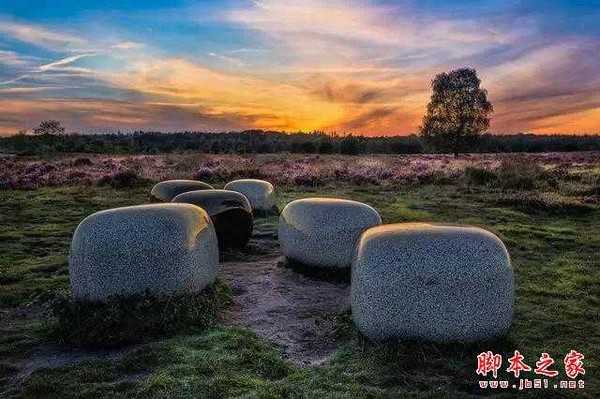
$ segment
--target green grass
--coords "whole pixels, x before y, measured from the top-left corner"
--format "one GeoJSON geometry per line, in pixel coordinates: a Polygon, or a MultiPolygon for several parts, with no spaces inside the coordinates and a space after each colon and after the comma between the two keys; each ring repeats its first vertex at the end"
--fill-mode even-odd
{"type": "Polygon", "coordinates": [[[147,187],[131,190],[119,190],[91,187],[72,187],[63,189],[42,189],[30,191],[0,191],[0,223],[3,227],[0,231],[0,244],[3,249],[0,253],[0,283],[3,287],[0,291],[0,307],[20,305],[44,298],[45,295],[66,290],[68,286],[68,265],[67,260],[70,242],[73,231],[84,216],[106,208],[149,202],[147,187]]]}
{"type": "Polygon", "coordinates": [[[134,393],[136,397],[198,397],[217,398],[241,395],[249,390],[266,391],[274,388],[275,383],[290,372],[290,367],[280,357],[278,352],[247,331],[232,329],[212,329],[201,335],[179,337],[139,347],[126,355],[118,362],[100,361],[54,370],[44,370],[34,373],[27,382],[23,393],[25,397],[51,397],[60,398],[83,397],[127,397],[134,393]],[[65,382],[57,385],[57,381],[65,382]]]}
{"type": "Polygon", "coordinates": [[[157,297],[148,293],[127,297],[111,297],[107,302],[74,300],[70,297],[57,298],[52,305],[55,322],[48,322],[48,333],[51,339],[67,345],[96,348],[101,347],[117,347],[146,341],[152,338],[170,336],[179,333],[189,333],[202,330],[215,325],[219,317],[231,302],[231,292],[228,285],[218,280],[199,293],[193,294],[182,294],[166,297],[157,297]]]}
{"type": "MultiPolygon", "coordinates": [[[[280,188],[279,208],[293,199],[312,196],[335,196],[363,201],[379,209],[385,222],[428,221],[477,225],[496,233],[506,244],[511,256],[516,278],[516,302],[514,322],[509,334],[501,340],[468,345],[444,345],[408,342],[375,346],[363,340],[354,330],[347,314],[338,316],[340,349],[332,361],[321,367],[298,368],[284,361],[274,347],[248,331],[223,327],[195,333],[186,332],[139,346],[124,357],[114,361],[92,361],[74,366],[37,370],[10,393],[22,397],[140,397],[144,398],[179,397],[221,398],[226,397],[262,398],[465,397],[477,393],[476,356],[480,351],[489,350],[506,355],[517,348],[532,366],[543,350],[556,359],[563,378],[562,356],[573,348],[585,354],[586,389],[573,392],[546,390],[517,394],[521,396],[556,397],[600,397],[597,379],[600,332],[600,210],[594,205],[583,213],[566,205],[558,212],[547,209],[532,209],[517,202],[498,201],[503,194],[485,186],[465,186],[455,185],[384,188],[375,186],[305,189],[280,188]]],[[[83,217],[99,209],[148,202],[148,186],[123,190],[101,187],[46,188],[33,191],[0,191],[0,285],[0,315],[11,321],[0,326],[0,390],[15,373],[14,364],[30,356],[37,347],[44,345],[43,322],[47,316],[44,306],[54,295],[68,293],[67,254],[72,231],[83,217]]],[[[515,391],[507,391],[505,397],[516,397],[515,391]]]]}

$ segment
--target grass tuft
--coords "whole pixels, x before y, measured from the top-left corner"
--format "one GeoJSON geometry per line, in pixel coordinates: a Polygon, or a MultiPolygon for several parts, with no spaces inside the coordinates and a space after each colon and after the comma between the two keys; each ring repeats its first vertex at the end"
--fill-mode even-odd
{"type": "Polygon", "coordinates": [[[228,286],[218,281],[196,295],[185,294],[171,297],[158,297],[146,294],[129,297],[115,297],[106,302],[90,301],[79,301],[64,297],[57,299],[53,305],[53,311],[56,321],[48,329],[49,335],[61,343],[79,346],[114,347],[135,343],[159,336],[169,336],[192,328],[203,329],[214,325],[220,313],[231,301],[231,294],[228,286]]]}
{"type": "Polygon", "coordinates": [[[496,201],[497,204],[511,206],[525,211],[529,213],[533,213],[568,214],[582,214],[593,211],[593,207],[583,203],[576,198],[566,197],[556,193],[542,193],[536,192],[532,193],[522,192],[517,192],[500,196],[496,201]]]}
{"type": "Polygon", "coordinates": [[[122,170],[124,171],[119,171],[111,175],[104,176],[98,180],[97,185],[102,186],[110,186],[116,189],[122,189],[135,187],[144,184],[149,181],[145,179],[140,177],[135,171],[131,170],[122,170]]]}
{"type": "Polygon", "coordinates": [[[501,189],[516,190],[531,190],[535,188],[539,181],[540,181],[544,171],[542,167],[536,163],[521,159],[515,158],[511,159],[503,160],[496,171],[497,179],[497,184],[501,189]]]}
{"type": "Polygon", "coordinates": [[[493,183],[497,178],[496,174],[492,171],[488,169],[474,166],[468,166],[465,168],[464,175],[466,180],[469,184],[478,185],[487,185],[493,183]]]}

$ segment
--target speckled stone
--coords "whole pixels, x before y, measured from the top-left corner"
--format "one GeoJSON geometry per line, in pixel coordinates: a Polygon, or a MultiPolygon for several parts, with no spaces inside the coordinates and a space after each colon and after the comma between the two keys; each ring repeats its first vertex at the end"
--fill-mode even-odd
{"type": "Polygon", "coordinates": [[[254,211],[271,212],[275,206],[274,195],[274,188],[272,184],[264,180],[252,179],[241,179],[239,180],[235,180],[230,182],[225,185],[224,189],[239,192],[247,197],[254,211]]]}
{"type": "Polygon", "coordinates": [[[201,181],[189,180],[168,180],[155,184],[151,191],[151,195],[158,200],[165,202],[169,202],[176,196],[182,193],[199,190],[208,190],[214,188],[210,185],[201,181]]]}
{"type": "Polygon", "coordinates": [[[200,291],[215,280],[219,256],[216,235],[212,224],[206,212],[197,206],[188,204],[153,204],[112,209],[94,213],[83,220],[74,233],[69,261],[69,272],[73,296],[78,299],[103,300],[116,294],[124,296],[146,292],[157,295],[200,291]]]}
{"type": "Polygon", "coordinates": [[[186,203],[196,205],[204,209],[210,217],[213,223],[218,239],[220,248],[242,247],[246,245],[252,233],[253,227],[253,218],[251,206],[247,198],[239,192],[227,190],[203,190],[188,192],[178,195],[171,202],[178,203],[186,203]]]}
{"type": "Polygon", "coordinates": [[[371,227],[381,224],[381,218],[377,211],[369,205],[350,200],[323,198],[308,198],[292,201],[285,207],[280,215],[278,233],[279,241],[282,252],[289,260],[308,266],[327,268],[345,268],[351,265],[355,252],[357,242],[362,232],[371,227]]]}
{"type": "Polygon", "coordinates": [[[352,269],[351,303],[354,322],[360,331],[372,340],[403,339],[415,339],[439,342],[460,341],[475,341],[499,336],[506,333],[512,321],[514,294],[513,273],[506,248],[499,238],[486,230],[474,227],[447,226],[419,223],[406,223],[380,226],[367,230],[361,237],[352,269]]]}

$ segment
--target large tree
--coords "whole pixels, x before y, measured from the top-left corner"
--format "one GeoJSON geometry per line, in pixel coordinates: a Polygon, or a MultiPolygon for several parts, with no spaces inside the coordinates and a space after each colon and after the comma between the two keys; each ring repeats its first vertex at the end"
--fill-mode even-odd
{"type": "Polygon", "coordinates": [[[432,94],[420,130],[420,134],[426,144],[431,146],[437,151],[453,152],[456,157],[459,152],[465,152],[475,144],[480,135],[486,132],[489,127],[489,118],[493,110],[492,104],[487,100],[487,91],[479,86],[481,82],[478,77],[475,69],[463,68],[444,73],[438,74],[432,82],[432,94]]]}

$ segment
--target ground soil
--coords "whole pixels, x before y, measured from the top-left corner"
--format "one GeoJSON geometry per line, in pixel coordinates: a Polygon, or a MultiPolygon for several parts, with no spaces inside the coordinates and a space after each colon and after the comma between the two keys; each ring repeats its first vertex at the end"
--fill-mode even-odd
{"type": "Polygon", "coordinates": [[[259,335],[273,342],[281,347],[284,357],[301,366],[316,365],[326,361],[336,348],[335,339],[335,316],[348,307],[348,299],[349,289],[347,284],[335,283],[312,279],[297,273],[289,268],[278,266],[279,258],[275,257],[267,260],[255,262],[228,262],[223,264],[223,275],[233,289],[234,303],[225,319],[227,324],[251,329],[259,335]]]}
{"type": "Polygon", "coordinates": [[[335,316],[349,308],[349,284],[344,282],[328,280],[314,276],[312,277],[285,266],[284,260],[280,255],[275,232],[269,226],[256,230],[246,250],[223,261],[221,275],[231,286],[233,293],[233,304],[225,317],[225,324],[251,329],[260,336],[280,346],[284,357],[301,366],[317,365],[325,362],[336,349],[335,334],[335,316]]]}

